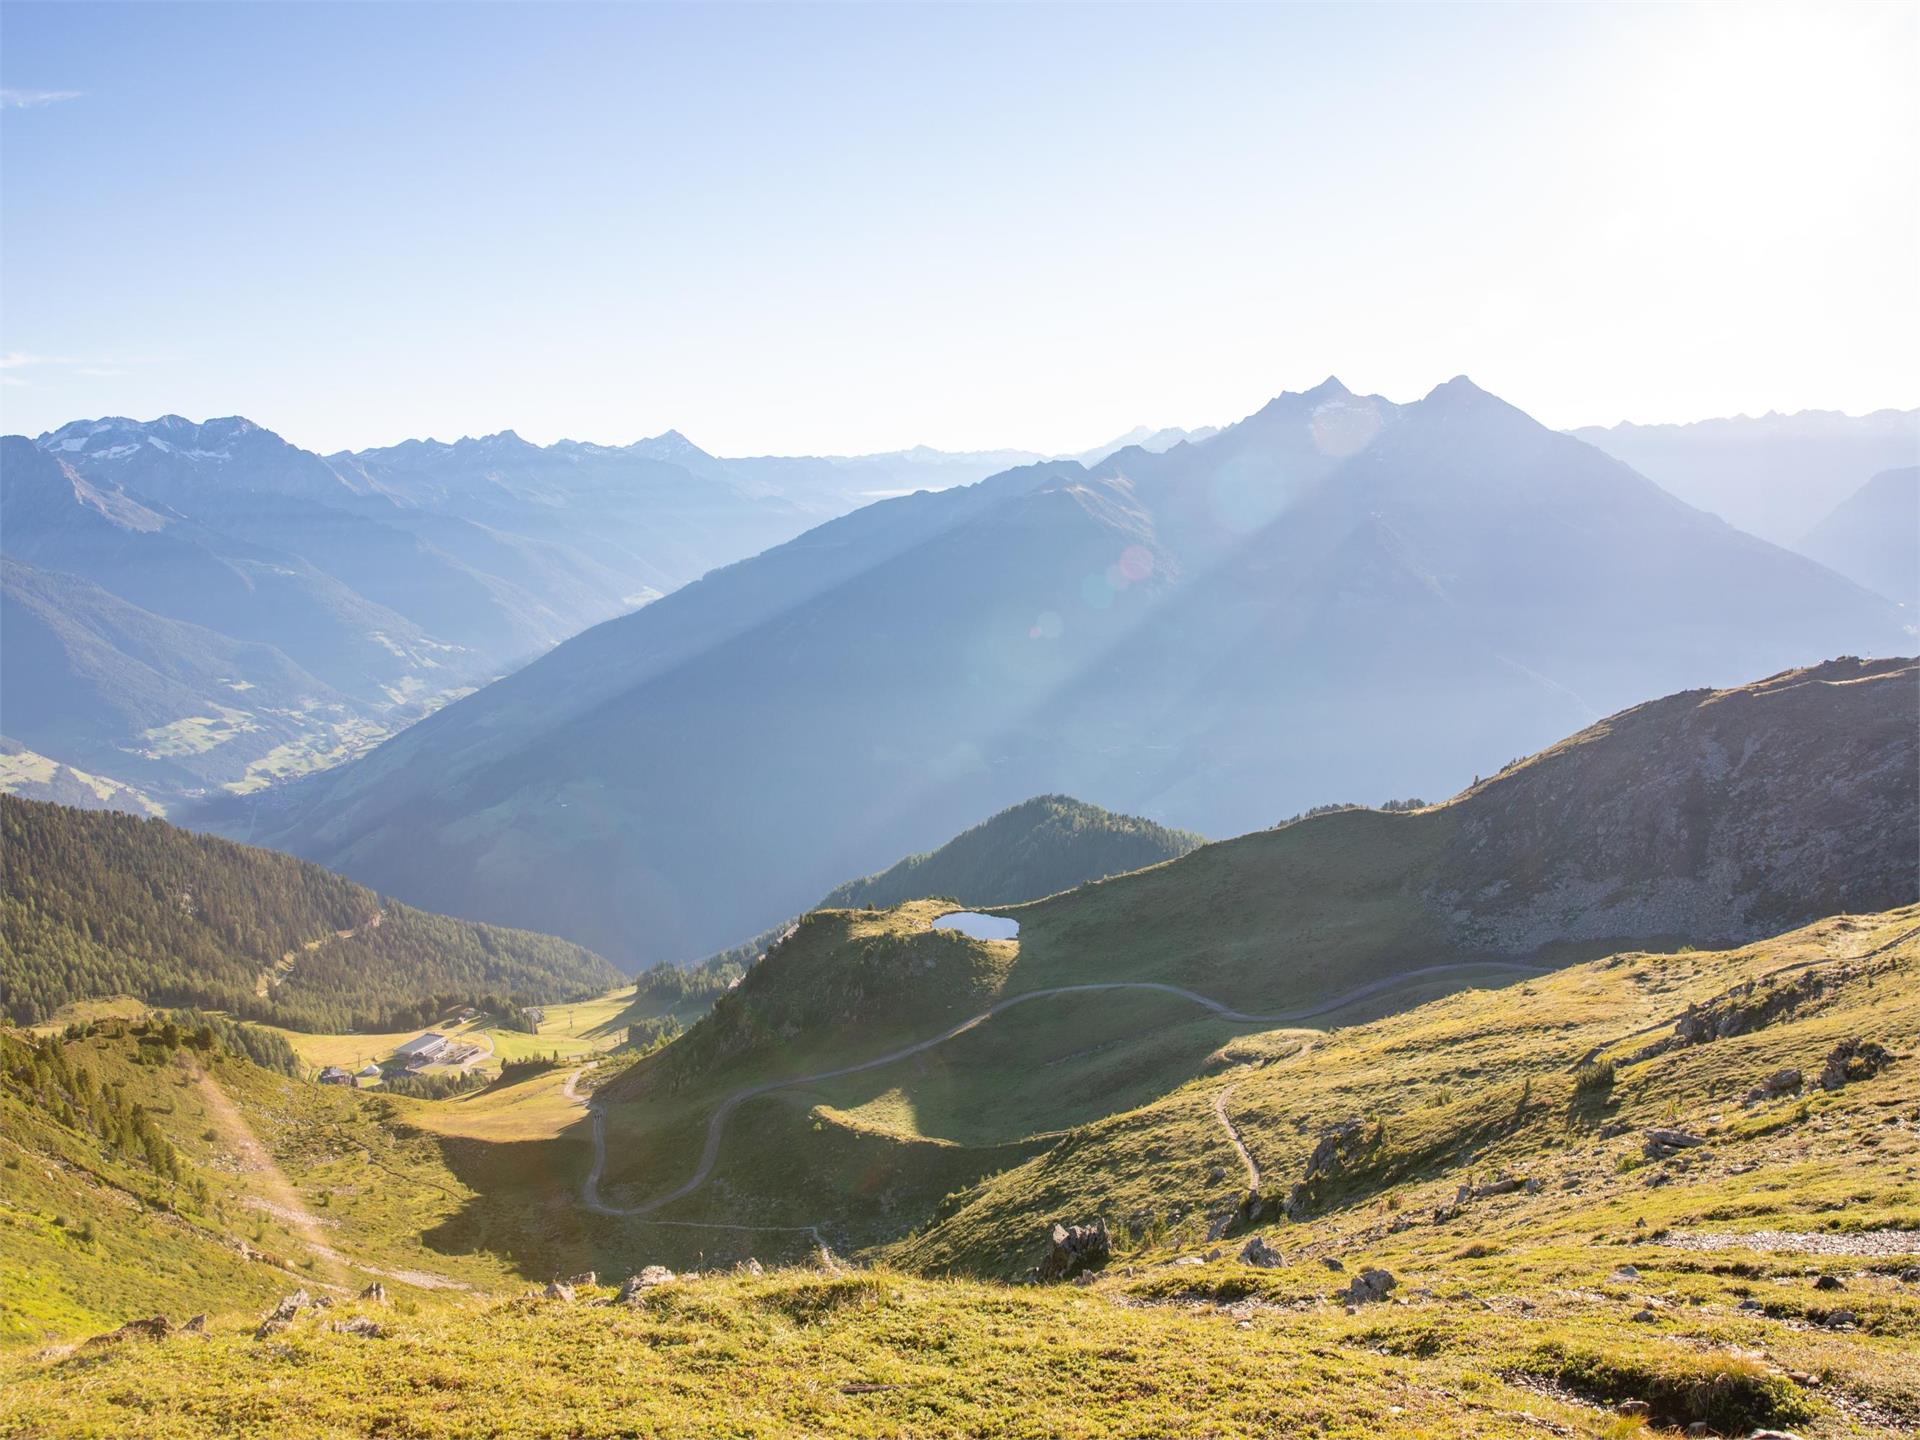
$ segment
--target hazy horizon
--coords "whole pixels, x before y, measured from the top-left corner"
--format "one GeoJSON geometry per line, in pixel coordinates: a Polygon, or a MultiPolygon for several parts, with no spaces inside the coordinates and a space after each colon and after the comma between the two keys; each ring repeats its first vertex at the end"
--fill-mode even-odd
{"type": "Polygon", "coordinates": [[[512,428],[529,439],[621,443],[675,428],[715,454],[860,454],[916,446],[1074,453],[1138,426],[1224,424],[1324,377],[1405,400],[1460,372],[1554,427],[1912,406],[1920,392],[1916,110],[1912,8],[935,8],[10,6],[0,16],[0,152],[7,174],[0,421],[32,434],[84,416],[243,415],[321,453],[512,428]]]}

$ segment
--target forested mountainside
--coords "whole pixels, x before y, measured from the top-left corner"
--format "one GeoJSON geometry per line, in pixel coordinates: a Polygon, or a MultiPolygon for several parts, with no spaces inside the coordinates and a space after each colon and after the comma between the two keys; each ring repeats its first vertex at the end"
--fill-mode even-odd
{"type": "Polygon", "coordinates": [[[1063,795],[1046,795],[1015,805],[970,828],[936,850],[906,857],[885,870],[838,886],[816,908],[892,907],[907,900],[943,896],[971,905],[1029,900],[1180,856],[1205,843],[1201,836],[1164,827],[1136,816],[1118,815],[1063,795]]]}
{"type": "Polygon", "coordinates": [[[1920,610],[1920,465],[1880,472],[1843,500],[1799,541],[1796,548],[1867,587],[1914,610],[1920,610]]]}
{"type": "Polygon", "coordinates": [[[1809,530],[1871,476],[1892,467],[1911,466],[1920,451],[1920,409],[1884,410],[1858,416],[1820,410],[1711,419],[1681,424],[1633,424],[1584,427],[1571,433],[1623,461],[1682,499],[1768,541],[1805,550],[1800,543],[1809,530]]]}
{"type": "Polygon", "coordinates": [[[631,966],[704,954],[793,915],[835,885],[941,841],[993,809],[1054,792],[1213,836],[1239,833],[1326,801],[1445,794],[1614,710],[1688,685],[1729,684],[1838,653],[1899,654],[1912,647],[1899,608],[1818,565],[1690,508],[1595,448],[1546,428],[1461,378],[1404,407],[1327,384],[1283,397],[1220,434],[1158,454],[1124,449],[1091,468],[1057,461],[867,507],[594,630],[350,764],[289,791],[259,835],[433,909],[565,933],[631,966]]]}
{"type": "Polygon", "coordinates": [[[163,822],[0,795],[0,1013],[19,1024],[41,1023],[69,1002],[127,993],[154,1005],[198,1007],[307,1030],[391,1030],[433,1019],[452,1003],[498,994],[526,1004],[585,998],[618,983],[619,976],[601,957],[562,939],[442,917],[387,900],[311,863],[176,828],[163,822]]]}

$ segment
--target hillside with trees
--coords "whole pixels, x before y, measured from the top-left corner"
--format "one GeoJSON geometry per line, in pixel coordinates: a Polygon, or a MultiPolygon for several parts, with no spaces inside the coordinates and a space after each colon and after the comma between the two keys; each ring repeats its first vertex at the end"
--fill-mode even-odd
{"type": "Polygon", "coordinates": [[[619,983],[619,974],[597,954],[553,937],[456,920],[399,905],[308,862],[179,829],[162,821],[0,796],[0,840],[8,860],[0,884],[0,1015],[22,1024],[41,1023],[70,1002],[126,993],[156,1005],[194,1007],[309,1031],[390,1030],[430,1021],[450,1005],[495,994],[524,1005],[583,999],[619,983]]]}

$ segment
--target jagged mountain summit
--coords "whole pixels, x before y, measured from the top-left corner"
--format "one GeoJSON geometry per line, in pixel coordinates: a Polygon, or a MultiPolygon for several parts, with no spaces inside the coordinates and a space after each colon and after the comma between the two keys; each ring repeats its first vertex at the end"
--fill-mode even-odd
{"type": "Polygon", "coordinates": [[[626,964],[695,957],[790,916],[840,881],[941,841],[988,810],[1054,791],[1205,834],[1238,834],[1325,800],[1443,794],[1643,696],[1768,673],[1835,653],[1894,654],[1911,647],[1898,608],[1817,564],[1696,511],[1588,444],[1555,432],[1460,377],[1408,406],[1350,392],[1336,380],[1280,398],[1220,434],[1158,454],[1130,447],[1091,467],[1057,460],[1007,470],[978,484],[875,503],[590,632],[350,765],[292,792],[271,827],[278,842],[433,908],[565,933],[626,964]]]}

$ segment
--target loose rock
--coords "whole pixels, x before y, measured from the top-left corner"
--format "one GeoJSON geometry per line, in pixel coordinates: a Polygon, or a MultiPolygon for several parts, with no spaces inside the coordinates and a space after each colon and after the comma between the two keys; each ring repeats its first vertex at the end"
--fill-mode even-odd
{"type": "Polygon", "coordinates": [[[1389,1271],[1373,1267],[1363,1267],[1359,1274],[1353,1277],[1346,1291],[1349,1304],[1356,1306],[1384,1301],[1399,1282],[1389,1271]]]}
{"type": "Polygon", "coordinates": [[[174,1326],[164,1315],[126,1322],[113,1331],[92,1338],[86,1343],[94,1345],[137,1339],[162,1340],[174,1332],[174,1326]]]}
{"type": "Polygon", "coordinates": [[[1679,1129],[1663,1127],[1652,1127],[1645,1132],[1644,1153],[1649,1159],[1666,1159],[1682,1150],[1697,1147],[1705,1143],[1704,1138],[1679,1129]]]}
{"type": "Polygon", "coordinates": [[[1256,1236],[1250,1239],[1240,1253],[1240,1259],[1244,1263],[1263,1268],[1273,1268],[1284,1264],[1284,1258],[1282,1254],[1268,1245],[1262,1236],[1256,1236]]]}
{"type": "Polygon", "coordinates": [[[556,1279],[552,1281],[545,1287],[544,1298],[551,1301],[572,1302],[575,1297],[573,1287],[556,1279]]]}

